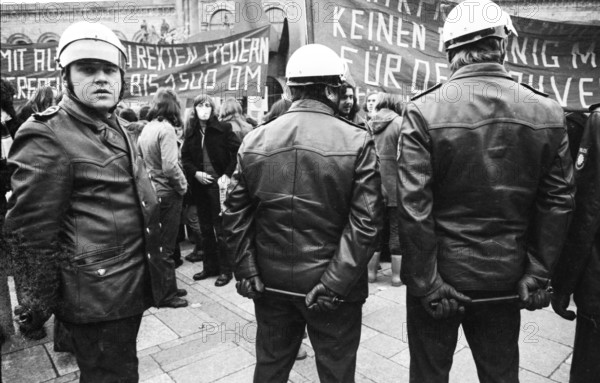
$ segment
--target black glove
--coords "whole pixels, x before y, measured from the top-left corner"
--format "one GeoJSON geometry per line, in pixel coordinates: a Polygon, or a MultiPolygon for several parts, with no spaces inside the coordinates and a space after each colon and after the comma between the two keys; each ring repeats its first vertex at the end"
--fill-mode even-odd
{"type": "Polygon", "coordinates": [[[450,285],[444,282],[437,290],[421,298],[421,303],[427,313],[436,319],[441,319],[448,318],[457,314],[458,313],[464,313],[465,307],[460,303],[470,303],[471,299],[467,296],[457,291],[450,285]],[[437,303],[434,309],[432,303],[434,302],[437,303]]]}
{"type": "Polygon", "coordinates": [[[560,316],[565,319],[572,321],[576,318],[576,314],[572,311],[567,309],[569,305],[570,301],[570,295],[566,294],[559,294],[555,292],[551,298],[551,302],[553,310],[560,316]]]}
{"type": "Polygon", "coordinates": [[[45,322],[50,318],[51,314],[43,312],[42,310],[31,309],[21,306],[17,306],[14,311],[20,332],[26,337],[30,339],[37,340],[44,338],[47,335],[44,327],[45,322]]]}
{"type": "Polygon", "coordinates": [[[545,289],[545,283],[541,283],[538,279],[531,275],[524,275],[517,284],[517,288],[518,294],[521,300],[521,307],[531,311],[549,306],[551,298],[551,295],[549,291],[545,289]]]}
{"type": "Polygon", "coordinates": [[[340,303],[339,298],[335,293],[328,288],[322,283],[318,283],[306,296],[305,303],[309,310],[320,312],[333,311],[338,308],[340,303]]]}
{"type": "Polygon", "coordinates": [[[247,279],[241,279],[236,283],[236,287],[238,294],[250,299],[256,299],[260,297],[264,291],[264,285],[261,280],[259,276],[254,276],[247,279]]]}

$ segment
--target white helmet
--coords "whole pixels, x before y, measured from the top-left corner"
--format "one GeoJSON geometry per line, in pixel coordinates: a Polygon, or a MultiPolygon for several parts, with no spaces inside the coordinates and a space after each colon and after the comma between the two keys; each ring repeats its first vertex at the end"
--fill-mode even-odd
{"type": "Polygon", "coordinates": [[[286,70],[287,86],[299,86],[317,83],[326,83],[329,85],[340,85],[345,79],[346,66],[344,62],[332,49],[320,44],[308,44],[297,49],[290,58],[287,65],[286,70]],[[314,81],[314,77],[331,77],[336,79],[333,81],[324,79],[323,82],[314,81]],[[302,78],[312,78],[305,81],[302,78]]]}
{"type": "Polygon", "coordinates": [[[447,17],[443,27],[442,36],[446,51],[489,37],[496,37],[504,39],[511,34],[518,35],[512,23],[510,16],[505,12],[496,4],[489,0],[468,0],[460,3],[451,10],[447,17]]]}
{"type": "Polygon", "coordinates": [[[104,25],[97,23],[93,23],[82,21],[73,24],[66,29],[61,36],[58,47],[58,62],[63,69],[72,62],[83,59],[95,59],[107,61],[118,66],[121,70],[125,71],[127,58],[126,52],[124,47],[114,32],[104,25]]]}

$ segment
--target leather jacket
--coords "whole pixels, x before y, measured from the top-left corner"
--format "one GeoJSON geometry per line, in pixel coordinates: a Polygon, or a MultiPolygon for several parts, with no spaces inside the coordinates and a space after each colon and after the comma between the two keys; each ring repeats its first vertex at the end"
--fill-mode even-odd
{"type": "Polygon", "coordinates": [[[396,160],[397,152],[397,146],[401,128],[402,118],[395,112],[389,109],[380,109],[368,123],[374,139],[381,166],[380,169],[382,180],[383,192],[387,207],[397,207],[397,184],[396,180],[397,170],[396,160]]]}
{"type": "Polygon", "coordinates": [[[227,249],[238,279],[259,275],[267,287],[305,294],[320,282],[349,301],[363,302],[368,296],[366,265],[377,247],[384,209],[378,161],[373,140],[365,130],[344,120],[334,117],[332,109],[320,102],[312,100],[295,101],[287,113],[249,133],[238,151],[238,164],[232,180],[233,188],[228,197],[224,214],[224,227],[227,249]]]}
{"type": "Polygon", "coordinates": [[[574,176],[562,108],[557,103],[538,91],[515,82],[502,65],[491,63],[470,64],[457,70],[445,84],[439,84],[414,98],[405,111],[398,149],[398,208],[403,259],[402,276],[412,296],[424,296],[436,290],[445,281],[459,290],[479,290],[504,291],[515,290],[516,284],[524,274],[532,275],[543,283],[547,283],[562,248],[574,203],[574,176]]]}
{"type": "Polygon", "coordinates": [[[558,264],[553,281],[553,285],[557,293],[567,295],[573,294],[578,311],[600,319],[600,108],[596,108],[590,115],[585,126],[576,162],[576,181],[577,185],[576,202],[576,208],[565,246],[558,264]]]}
{"type": "Polygon", "coordinates": [[[164,272],[167,264],[160,256],[159,219],[158,201],[143,165],[123,127],[125,120],[103,119],[91,109],[66,95],[60,104],[32,117],[19,129],[9,156],[9,164],[11,168],[13,193],[9,201],[5,233],[18,243],[19,257],[23,257],[28,278],[23,278],[26,306],[48,306],[44,300],[49,294],[56,298],[50,309],[63,321],[74,323],[86,323],[113,320],[140,314],[152,304],[157,305],[165,294],[171,276],[164,272]]]}

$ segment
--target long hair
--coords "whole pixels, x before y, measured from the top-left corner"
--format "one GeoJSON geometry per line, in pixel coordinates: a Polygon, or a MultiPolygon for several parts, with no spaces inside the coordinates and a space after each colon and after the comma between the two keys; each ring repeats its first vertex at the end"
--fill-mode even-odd
{"type": "Polygon", "coordinates": [[[42,86],[44,87],[37,88],[33,95],[21,108],[19,112],[19,118],[23,121],[30,117],[33,113],[41,113],[49,107],[55,104],[55,100],[53,88],[49,86],[42,86]]]}
{"type": "Polygon", "coordinates": [[[13,119],[17,118],[17,114],[14,108],[13,102],[13,98],[16,92],[14,88],[10,82],[4,78],[0,78],[0,105],[3,110],[13,119]]]}
{"type": "Polygon", "coordinates": [[[241,106],[235,98],[229,96],[224,102],[221,107],[220,116],[220,121],[225,121],[235,117],[236,115],[241,116],[243,113],[241,106]]]}
{"type": "Polygon", "coordinates": [[[211,113],[209,119],[210,121],[216,117],[216,106],[213,98],[207,95],[202,94],[195,97],[193,104],[193,109],[189,121],[189,128],[184,130],[184,133],[186,138],[192,135],[198,128],[200,123],[197,113],[196,108],[199,104],[207,102],[211,105],[211,113]]]}
{"type": "Polygon", "coordinates": [[[498,38],[492,37],[488,37],[470,44],[465,45],[451,50],[448,53],[451,71],[454,72],[460,68],[467,65],[477,63],[498,63],[503,64],[506,52],[505,42],[498,38]]]}
{"type": "Polygon", "coordinates": [[[291,107],[291,101],[284,99],[280,99],[274,103],[269,111],[265,116],[263,120],[263,124],[269,122],[275,119],[286,112],[291,107]]]}
{"type": "Polygon", "coordinates": [[[157,90],[157,91],[154,97],[146,120],[151,121],[155,119],[159,121],[167,120],[173,127],[178,127],[182,126],[181,109],[179,100],[174,90],[170,88],[162,87],[157,90]]]}
{"type": "Polygon", "coordinates": [[[402,115],[403,106],[402,108],[403,103],[402,99],[400,95],[394,94],[389,93],[379,92],[377,96],[377,100],[374,106],[374,110],[378,111],[382,109],[388,109],[394,111],[399,115],[402,115]]]}
{"type": "Polygon", "coordinates": [[[350,121],[354,121],[355,118],[357,114],[360,110],[360,106],[358,104],[357,96],[355,87],[346,82],[344,82],[339,88],[339,95],[340,99],[345,96],[347,89],[352,89],[353,93],[353,105],[349,113],[348,114],[348,118],[346,118],[350,121]]]}

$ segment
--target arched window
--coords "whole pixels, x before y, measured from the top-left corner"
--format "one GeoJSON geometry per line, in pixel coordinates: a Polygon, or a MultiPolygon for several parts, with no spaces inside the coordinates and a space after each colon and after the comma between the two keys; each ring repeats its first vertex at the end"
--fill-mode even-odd
{"type": "Polygon", "coordinates": [[[279,46],[279,41],[281,38],[281,31],[283,31],[283,22],[285,18],[285,13],[282,8],[272,7],[265,11],[265,15],[267,16],[267,19],[271,25],[271,34],[270,36],[271,40],[277,40],[277,46],[279,46]]]}
{"type": "Polygon", "coordinates": [[[233,27],[235,20],[233,13],[227,10],[219,10],[213,14],[210,20],[209,26],[209,30],[221,30],[230,29],[233,27]]]}
{"type": "Polygon", "coordinates": [[[8,38],[7,41],[8,44],[17,45],[30,44],[33,42],[32,41],[29,37],[24,34],[20,33],[15,33],[8,38]]]}
{"type": "Polygon", "coordinates": [[[139,29],[133,36],[132,41],[140,43],[141,42],[146,42],[147,36],[148,38],[147,33],[144,32],[146,31],[139,29]]]}
{"type": "Polygon", "coordinates": [[[51,32],[49,32],[42,34],[38,39],[37,43],[58,43],[60,36],[55,33],[51,32]]]}
{"type": "Polygon", "coordinates": [[[117,37],[121,40],[128,40],[126,36],[123,32],[117,30],[113,30],[113,31],[117,37]]]}
{"type": "Polygon", "coordinates": [[[284,20],[286,16],[284,12],[281,8],[275,7],[271,7],[265,11],[266,16],[273,29],[276,30],[278,35],[280,35],[283,27],[284,20]]]}

